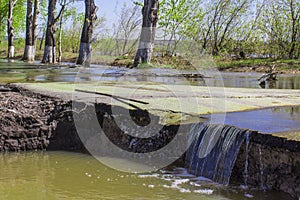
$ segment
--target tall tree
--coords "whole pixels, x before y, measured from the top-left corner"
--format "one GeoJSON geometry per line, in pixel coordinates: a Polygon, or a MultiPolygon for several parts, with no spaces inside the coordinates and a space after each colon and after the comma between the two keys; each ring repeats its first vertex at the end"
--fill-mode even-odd
{"type": "Polygon", "coordinates": [[[297,35],[299,34],[300,18],[300,3],[295,0],[290,0],[286,3],[288,4],[287,7],[287,17],[291,24],[291,32],[290,36],[291,40],[291,45],[289,51],[289,58],[291,59],[295,57],[295,51],[297,39],[297,35]]]}
{"type": "Polygon", "coordinates": [[[141,33],[140,38],[139,46],[134,60],[134,64],[133,67],[137,67],[140,63],[150,63],[152,55],[154,43],[156,28],[158,19],[159,1],[157,0],[144,0],[144,4],[142,10],[143,20],[141,33]]]}
{"type": "Polygon", "coordinates": [[[297,57],[297,53],[296,49],[300,47],[299,39],[298,39],[300,32],[299,33],[300,19],[300,5],[299,1],[295,0],[279,0],[273,1],[270,0],[266,1],[267,5],[265,8],[264,13],[260,22],[260,28],[265,37],[267,41],[267,50],[268,54],[276,58],[293,58],[297,57]]]}
{"type": "MultiPolygon", "coordinates": [[[[4,34],[5,26],[4,26],[7,15],[7,6],[5,1],[4,0],[0,0],[0,37],[2,38],[4,34]]],[[[0,44],[2,41],[3,40],[0,40],[0,44]]]]}
{"type": "Polygon", "coordinates": [[[92,49],[91,45],[93,32],[94,27],[94,23],[97,18],[97,16],[96,14],[98,9],[94,2],[94,0],[85,0],[85,18],[81,36],[79,53],[78,58],[76,62],[77,64],[81,64],[86,63],[87,65],[90,64],[91,60],[91,53],[92,49]]]}
{"type": "MultiPolygon", "coordinates": [[[[62,11],[61,14],[59,22],[59,27],[58,44],[58,62],[61,62],[62,58],[62,38],[63,26],[63,22],[65,15],[67,19],[71,14],[72,10],[73,9],[69,10],[66,10],[66,9],[62,11]]],[[[66,0],[60,0],[60,5],[65,7],[69,4],[73,2],[73,1],[66,2],[68,1],[66,0]]]]}
{"type": "Polygon", "coordinates": [[[62,6],[60,11],[57,17],[55,17],[55,11],[57,0],[49,0],[48,11],[48,16],[46,34],[45,41],[44,54],[43,56],[42,63],[55,63],[56,61],[55,51],[56,46],[55,35],[56,28],[56,24],[60,17],[65,7],[64,5],[62,6]]]}
{"type": "Polygon", "coordinates": [[[46,33],[47,27],[48,8],[48,1],[42,0],[40,2],[40,10],[39,21],[40,19],[39,24],[39,33],[42,33],[41,40],[39,46],[39,50],[42,50],[43,46],[45,42],[44,41],[46,33]]]}
{"type": "Polygon", "coordinates": [[[18,0],[9,0],[9,6],[8,13],[7,26],[8,44],[8,58],[13,58],[14,56],[14,49],[15,51],[14,44],[14,36],[13,19],[13,14],[14,6],[16,5],[17,1],[18,0]]]}
{"type": "Polygon", "coordinates": [[[114,34],[116,46],[115,51],[117,56],[118,55],[131,54],[133,50],[134,52],[135,50],[134,46],[135,47],[138,41],[139,40],[135,37],[137,34],[141,24],[141,17],[139,11],[138,13],[140,5],[135,4],[133,5],[124,3],[121,9],[121,13],[119,17],[119,21],[115,24],[114,25],[114,29],[115,33],[114,34]],[[132,41],[134,42],[129,42],[132,41]]]}
{"type": "Polygon", "coordinates": [[[241,20],[243,14],[247,8],[249,1],[249,0],[220,0],[216,2],[216,7],[214,8],[214,12],[213,17],[211,22],[212,24],[212,36],[213,40],[212,49],[212,54],[214,55],[218,55],[221,48],[222,49],[223,48],[223,44],[228,35],[237,27],[235,23],[236,21],[241,20]]]}
{"type": "MultiPolygon", "coordinates": [[[[26,0],[17,0],[13,8],[12,17],[13,17],[12,24],[14,36],[18,36],[21,33],[25,32],[25,22],[24,17],[26,14],[26,8],[25,4],[26,0]]],[[[10,0],[0,0],[0,34],[1,40],[0,38],[0,43],[5,41],[7,41],[3,39],[8,33],[8,22],[7,24],[8,16],[9,4],[10,0]]]]}
{"type": "Polygon", "coordinates": [[[26,30],[25,47],[24,51],[23,60],[28,61],[34,61],[35,57],[36,41],[36,37],[37,20],[39,12],[39,0],[34,0],[34,6],[32,0],[27,0],[27,5],[26,24],[26,30]]]}
{"type": "Polygon", "coordinates": [[[61,46],[62,42],[62,27],[64,15],[62,12],[59,22],[59,29],[58,44],[58,62],[60,63],[62,59],[62,50],[61,46]]]}
{"type": "Polygon", "coordinates": [[[202,9],[200,5],[200,0],[162,0],[160,3],[160,13],[159,26],[163,31],[163,37],[164,41],[168,40],[166,50],[167,54],[168,53],[174,54],[177,49],[179,42],[184,39],[188,38],[195,39],[195,34],[199,34],[201,31],[201,23],[203,16],[202,9]]]}
{"type": "MultiPolygon", "coordinates": [[[[83,13],[78,13],[76,8],[73,8],[69,9],[70,18],[69,18],[71,25],[65,29],[64,34],[64,36],[62,41],[63,45],[62,44],[63,49],[70,51],[73,53],[78,53],[79,51],[80,41],[81,33],[77,30],[82,30],[83,25],[82,21],[83,22],[85,18],[85,14],[83,13]]],[[[66,18],[67,17],[65,13],[64,18],[66,18]]]]}
{"type": "Polygon", "coordinates": [[[35,53],[36,45],[37,37],[37,33],[38,21],[38,17],[40,13],[40,8],[39,10],[40,4],[39,0],[34,0],[34,7],[33,20],[33,24],[32,31],[33,29],[32,33],[33,37],[34,55],[35,53]]]}

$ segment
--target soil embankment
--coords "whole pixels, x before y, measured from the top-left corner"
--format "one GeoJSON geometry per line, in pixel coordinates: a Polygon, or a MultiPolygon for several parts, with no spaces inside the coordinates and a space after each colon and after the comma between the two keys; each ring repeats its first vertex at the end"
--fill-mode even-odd
{"type": "Polygon", "coordinates": [[[51,118],[51,114],[57,105],[51,98],[42,97],[38,98],[31,96],[23,95],[15,88],[0,87],[0,92],[0,151],[15,151],[38,150],[46,149],[49,144],[49,139],[56,127],[56,121],[51,118]]]}
{"type": "Polygon", "coordinates": [[[290,194],[291,196],[299,198],[300,196],[300,142],[286,139],[286,138],[275,137],[271,135],[260,134],[260,133],[255,132],[250,133],[248,149],[246,147],[246,143],[243,144],[238,155],[232,175],[231,180],[239,184],[246,184],[251,187],[255,186],[263,190],[267,190],[271,189],[285,192],[290,194]]]}

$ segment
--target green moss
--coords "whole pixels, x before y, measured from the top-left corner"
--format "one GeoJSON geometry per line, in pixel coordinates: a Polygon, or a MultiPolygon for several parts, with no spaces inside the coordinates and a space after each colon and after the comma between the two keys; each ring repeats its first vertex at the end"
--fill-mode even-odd
{"type": "MultiPolygon", "coordinates": [[[[178,86],[158,84],[160,85],[151,84],[151,85],[141,83],[138,85],[129,82],[119,83],[117,85],[113,82],[105,81],[107,82],[95,82],[75,84],[71,83],[42,83],[26,84],[24,85],[35,90],[41,91],[46,93],[48,91],[55,92],[72,93],[76,89],[91,91],[95,91],[107,94],[140,100],[147,102],[148,104],[142,104],[131,102],[130,103],[144,109],[161,111],[166,110],[171,110],[175,112],[186,113],[193,115],[206,114],[211,113],[232,112],[250,110],[269,107],[295,105],[299,105],[300,98],[294,90],[264,90],[263,94],[260,89],[232,88],[213,88],[220,94],[215,97],[208,96],[209,92],[207,87],[178,85],[178,86]],[[227,98],[223,98],[225,94],[227,98]]],[[[115,100],[111,101],[107,96],[106,101],[115,104],[129,108],[133,108],[131,106],[115,100]]],[[[80,93],[81,98],[88,95],[80,93]]],[[[100,95],[100,97],[105,101],[104,97],[100,95]]]]}
{"type": "Polygon", "coordinates": [[[21,73],[17,73],[19,74],[11,73],[13,74],[9,74],[1,75],[0,73],[0,83],[10,83],[21,82],[25,82],[26,80],[26,75],[21,73]]]}
{"type": "Polygon", "coordinates": [[[275,136],[285,138],[289,140],[300,141],[300,133],[299,131],[297,132],[286,132],[274,133],[271,135],[275,136]]]}

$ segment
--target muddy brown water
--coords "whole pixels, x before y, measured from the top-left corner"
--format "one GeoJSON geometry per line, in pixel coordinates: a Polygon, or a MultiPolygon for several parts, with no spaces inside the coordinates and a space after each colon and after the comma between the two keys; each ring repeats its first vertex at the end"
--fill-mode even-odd
{"type": "Polygon", "coordinates": [[[224,187],[211,184],[203,184],[201,178],[194,177],[188,174],[182,169],[177,169],[172,172],[164,171],[160,171],[147,174],[131,174],[113,170],[102,164],[92,157],[84,154],[65,152],[38,152],[16,153],[4,154],[0,155],[0,193],[1,199],[20,199],[24,200],[55,199],[137,199],[184,199],[223,200],[234,199],[232,200],[249,199],[270,199],[274,200],[291,199],[288,195],[272,191],[266,192],[255,190],[244,190],[238,187],[224,187]]]}

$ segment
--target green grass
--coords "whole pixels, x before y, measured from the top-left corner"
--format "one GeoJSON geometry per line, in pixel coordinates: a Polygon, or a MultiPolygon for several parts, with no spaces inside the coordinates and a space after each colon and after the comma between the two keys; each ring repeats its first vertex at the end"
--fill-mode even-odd
{"type": "Polygon", "coordinates": [[[220,70],[224,70],[229,69],[233,70],[240,68],[256,68],[261,67],[266,69],[269,67],[274,66],[276,70],[282,71],[299,70],[300,70],[300,60],[294,59],[277,59],[279,60],[271,59],[249,59],[231,60],[227,60],[221,59],[218,57],[219,58],[215,58],[215,61],[217,66],[220,70]]]}
{"type": "MultiPolygon", "coordinates": [[[[274,66],[276,71],[286,73],[293,72],[300,72],[300,59],[276,59],[278,60],[272,59],[251,58],[245,59],[233,60],[218,56],[213,58],[214,62],[219,70],[240,71],[250,71],[265,72],[269,67],[274,66]]],[[[151,63],[152,64],[143,64],[139,65],[139,68],[156,68],[179,69],[194,69],[190,61],[180,56],[166,56],[162,57],[153,57],[151,63]]],[[[98,55],[95,52],[92,57],[92,64],[105,64],[115,66],[122,66],[131,67],[133,64],[133,55],[129,56],[120,56],[120,57],[104,55],[98,55]]],[[[23,55],[24,45],[23,41],[15,40],[15,58],[19,60],[21,59],[23,55]]],[[[63,52],[62,57],[62,62],[68,62],[75,63],[78,53],[70,52],[63,52]]],[[[0,44],[0,58],[5,59],[7,56],[7,42],[3,40],[0,44]]],[[[36,56],[36,60],[41,60],[43,55],[43,49],[39,50],[37,47],[36,56]]],[[[37,46],[39,47],[39,41],[37,46]]],[[[196,67],[202,67],[201,65],[196,67]]]]}
{"type": "MultiPolygon", "coordinates": [[[[244,69],[250,68],[251,70],[256,71],[264,72],[269,69],[269,67],[275,66],[275,71],[285,72],[289,72],[300,71],[300,60],[286,59],[277,59],[279,60],[271,59],[248,59],[232,60],[224,59],[220,57],[214,57],[213,61],[205,64],[207,65],[211,65],[215,64],[219,70],[241,71],[244,69]]],[[[190,62],[181,57],[153,57],[151,63],[152,64],[140,64],[138,68],[158,68],[179,69],[195,69],[190,62]]],[[[111,63],[116,66],[133,66],[133,59],[126,57],[121,57],[116,59],[111,63]]],[[[202,65],[198,67],[203,67],[202,65]]],[[[208,67],[213,67],[212,65],[208,67]]]]}

